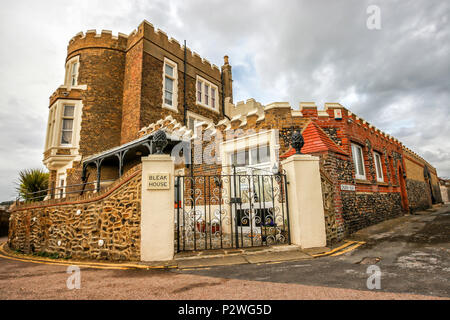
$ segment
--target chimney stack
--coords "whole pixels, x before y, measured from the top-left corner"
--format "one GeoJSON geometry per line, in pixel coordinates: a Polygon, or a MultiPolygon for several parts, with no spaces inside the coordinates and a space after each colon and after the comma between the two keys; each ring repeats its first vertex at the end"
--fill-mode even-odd
{"type": "Polygon", "coordinates": [[[232,75],[232,68],[230,64],[229,63],[228,57],[226,54],[224,57],[224,64],[221,68],[222,72],[222,78],[224,90],[224,98],[230,97],[230,103],[233,103],[232,75]]]}

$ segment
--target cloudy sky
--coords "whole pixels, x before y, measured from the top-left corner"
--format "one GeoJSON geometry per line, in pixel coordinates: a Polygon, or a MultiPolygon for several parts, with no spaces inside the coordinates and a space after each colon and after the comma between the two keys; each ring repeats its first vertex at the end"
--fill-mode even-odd
{"type": "Polygon", "coordinates": [[[12,199],[15,195],[14,182],[20,169],[43,167],[42,160],[49,96],[63,81],[67,42],[77,33],[91,29],[105,29],[129,34],[144,18],[182,43],[185,38],[189,47],[218,66],[222,65],[224,55],[228,53],[233,69],[235,101],[253,98],[265,104],[275,101],[288,101],[297,109],[300,101],[315,101],[321,109],[325,102],[338,102],[382,130],[396,137],[436,167],[440,176],[450,176],[450,1],[362,0],[330,1],[263,1],[168,0],[116,1],[49,1],[45,0],[29,1],[16,0],[3,3],[0,13],[0,36],[3,42],[0,50],[0,201],[12,199]],[[367,24],[369,4],[380,7],[381,30],[368,30],[367,24]]]}

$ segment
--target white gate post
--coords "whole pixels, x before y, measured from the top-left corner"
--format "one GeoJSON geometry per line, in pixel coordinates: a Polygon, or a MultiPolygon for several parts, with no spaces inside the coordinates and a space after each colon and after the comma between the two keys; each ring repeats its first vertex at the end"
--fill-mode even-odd
{"type": "Polygon", "coordinates": [[[290,223],[289,228],[291,242],[304,248],[322,247],[326,245],[325,219],[324,214],[319,163],[319,158],[311,155],[295,154],[281,162],[284,170],[286,170],[286,174],[288,183],[289,211],[289,219],[290,223]]]}
{"type": "Polygon", "coordinates": [[[141,204],[141,261],[159,261],[172,260],[174,256],[174,158],[169,155],[163,154],[154,154],[146,157],[142,157],[142,181],[141,204]]]}

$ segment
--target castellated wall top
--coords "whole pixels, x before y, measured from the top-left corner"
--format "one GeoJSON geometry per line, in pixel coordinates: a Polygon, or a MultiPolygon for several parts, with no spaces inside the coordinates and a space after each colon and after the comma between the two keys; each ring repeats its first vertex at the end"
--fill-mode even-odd
{"type": "MultiPolygon", "coordinates": [[[[69,42],[68,47],[68,56],[81,49],[92,48],[105,48],[118,50],[126,52],[138,42],[144,39],[169,52],[183,61],[185,47],[180,45],[178,41],[172,38],[169,38],[165,32],[159,29],[155,29],[153,25],[145,19],[139,26],[128,35],[119,32],[117,36],[113,36],[111,31],[107,30],[102,30],[99,34],[94,30],[89,30],[84,33],[80,32],[73,37],[69,42]]],[[[220,79],[220,70],[218,66],[201,57],[186,46],[186,57],[187,63],[196,67],[208,74],[212,73],[220,79]]]]}

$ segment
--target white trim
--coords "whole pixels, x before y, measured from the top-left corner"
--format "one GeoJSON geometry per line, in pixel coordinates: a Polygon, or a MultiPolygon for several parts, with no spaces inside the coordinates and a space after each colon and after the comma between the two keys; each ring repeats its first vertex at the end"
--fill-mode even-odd
{"type": "Polygon", "coordinates": [[[205,79],[198,75],[196,76],[195,93],[196,101],[196,105],[200,106],[217,113],[220,113],[219,108],[219,94],[218,87],[209,81],[205,79]],[[215,91],[215,107],[212,107],[211,104],[212,99],[211,95],[211,91],[212,87],[215,91]],[[199,81],[201,84],[201,96],[202,100],[200,102],[198,99],[198,85],[199,81]],[[207,103],[204,103],[205,96],[208,96],[208,100],[207,103]],[[206,94],[205,89],[206,85],[208,88],[208,94],[206,94]]]}
{"type": "Polygon", "coordinates": [[[177,63],[165,57],[164,56],[164,61],[162,75],[163,88],[162,91],[162,107],[170,110],[176,112],[178,112],[178,72],[177,63]],[[165,81],[166,77],[172,80],[173,81],[172,104],[173,105],[169,105],[165,103],[165,81]],[[166,75],[165,69],[167,64],[173,68],[173,75],[174,76],[166,75]]]}

